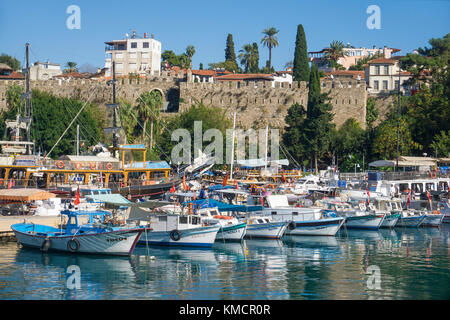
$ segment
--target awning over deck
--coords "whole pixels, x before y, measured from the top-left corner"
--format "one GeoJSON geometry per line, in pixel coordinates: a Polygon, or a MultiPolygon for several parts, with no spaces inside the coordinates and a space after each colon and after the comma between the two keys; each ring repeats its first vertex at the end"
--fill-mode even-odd
{"type": "Polygon", "coordinates": [[[0,189],[0,201],[18,201],[27,202],[39,200],[47,200],[50,198],[56,198],[56,194],[47,192],[39,189],[0,189]]]}

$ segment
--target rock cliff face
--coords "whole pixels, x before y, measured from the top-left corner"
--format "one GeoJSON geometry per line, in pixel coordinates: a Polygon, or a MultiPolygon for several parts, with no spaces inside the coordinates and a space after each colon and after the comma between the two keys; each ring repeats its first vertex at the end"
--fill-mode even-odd
{"type": "MultiPolygon", "coordinates": [[[[201,101],[205,104],[225,109],[231,119],[235,110],[238,115],[238,124],[243,128],[263,128],[268,122],[272,128],[283,128],[285,124],[284,120],[288,109],[294,102],[306,106],[308,93],[307,83],[279,83],[274,87],[268,82],[234,82],[204,83],[184,82],[182,78],[167,77],[141,80],[119,80],[116,87],[116,97],[125,99],[130,102],[134,102],[142,92],[157,90],[161,93],[165,101],[164,108],[167,112],[166,115],[184,110],[197,101],[201,101]]],[[[321,82],[322,92],[329,92],[334,113],[334,121],[339,128],[348,118],[355,118],[365,128],[367,94],[365,81],[347,80],[338,80],[326,80],[321,82]]],[[[112,103],[112,88],[105,81],[89,80],[74,80],[68,81],[50,80],[48,81],[31,81],[31,88],[49,92],[58,96],[88,100],[103,105],[112,103]]],[[[6,109],[6,90],[14,83],[24,86],[24,81],[8,81],[0,81],[0,109],[6,109]]]]}

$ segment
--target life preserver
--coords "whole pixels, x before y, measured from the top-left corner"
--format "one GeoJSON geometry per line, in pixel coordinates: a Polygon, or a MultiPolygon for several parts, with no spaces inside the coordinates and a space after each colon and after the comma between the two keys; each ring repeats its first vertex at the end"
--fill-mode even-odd
{"type": "Polygon", "coordinates": [[[293,221],[292,221],[287,225],[289,226],[287,226],[289,230],[293,230],[296,229],[296,223],[293,221]]]}
{"type": "Polygon", "coordinates": [[[77,252],[79,250],[80,246],[80,244],[78,240],[76,239],[72,239],[67,242],[67,249],[71,252],[77,252]]]}
{"type": "Polygon", "coordinates": [[[80,163],[75,163],[75,169],[77,169],[77,170],[82,168],[82,164],[80,163]]]}
{"type": "Polygon", "coordinates": [[[430,177],[432,178],[436,178],[437,174],[437,172],[433,170],[433,171],[430,172],[430,177]]]}
{"type": "Polygon", "coordinates": [[[90,163],[90,168],[91,170],[95,170],[96,168],[96,163],[90,163]]]}
{"type": "Polygon", "coordinates": [[[64,162],[62,161],[58,161],[56,165],[59,169],[60,169],[64,168],[64,162]]]}
{"type": "Polygon", "coordinates": [[[107,163],[106,165],[106,169],[111,170],[112,170],[113,166],[112,163],[107,163]]]}
{"type": "Polygon", "coordinates": [[[434,209],[433,214],[440,214],[440,211],[436,210],[435,211],[434,209]]]}
{"type": "Polygon", "coordinates": [[[41,246],[41,251],[46,252],[50,249],[51,245],[51,240],[50,238],[46,238],[41,246]]]}
{"type": "Polygon", "coordinates": [[[179,230],[175,229],[170,232],[170,238],[174,241],[179,241],[181,238],[181,232],[179,230]]]}

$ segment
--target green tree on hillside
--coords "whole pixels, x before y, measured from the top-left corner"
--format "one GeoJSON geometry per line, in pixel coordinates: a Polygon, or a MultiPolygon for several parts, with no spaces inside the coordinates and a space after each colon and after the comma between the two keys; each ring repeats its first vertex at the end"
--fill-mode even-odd
{"type": "Polygon", "coordinates": [[[295,46],[293,66],[293,77],[294,81],[309,81],[309,77],[310,71],[307,50],[306,38],[304,30],[302,24],[298,25],[295,46]]]}
{"type": "Polygon", "coordinates": [[[13,57],[3,53],[4,54],[0,55],[0,63],[4,63],[6,64],[14,70],[12,71],[16,71],[20,70],[21,66],[21,65],[19,60],[13,57]]]}

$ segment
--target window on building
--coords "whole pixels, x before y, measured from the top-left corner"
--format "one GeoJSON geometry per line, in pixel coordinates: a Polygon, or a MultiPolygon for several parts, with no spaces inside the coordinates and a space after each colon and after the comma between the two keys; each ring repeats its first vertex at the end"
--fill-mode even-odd
{"type": "Polygon", "coordinates": [[[149,57],[149,53],[142,53],[142,59],[148,59],[149,57]]]}
{"type": "Polygon", "coordinates": [[[143,42],[143,48],[149,48],[149,42],[143,42]]]}
{"type": "Polygon", "coordinates": [[[121,63],[116,63],[116,69],[121,70],[123,69],[123,64],[121,63]]]}
{"type": "Polygon", "coordinates": [[[129,56],[130,59],[136,59],[137,55],[136,53],[130,53],[129,56]]]}
{"type": "Polygon", "coordinates": [[[130,70],[136,70],[137,67],[136,63],[130,63],[129,66],[130,70]]]}
{"type": "Polygon", "coordinates": [[[376,80],[374,82],[374,88],[375,90],[379,90],[379,82],[380,81],[376,80]]]}
{"type": "Polygon", "coordinates": [[[383,90],[387,90],[388,88],[388,81],[387,80],[383,80],[383,90]]]}
{"type": "Polygon", "coordinates": [[[136,47],[137,49],[137,42],[132,42],[131,44],[131,48],[135,49],[136,47]]]}
{"type": "Polygon", "coordinates": [[[385,65],[384,68],[384,74],[387,74],[385,75],[389,74],[389,65],[385,65]]]}
{"type": "Polygon", "coordinates": [[[399,86],[399,80],[395,80],[395,89],[398,90],[399,86]]]}
{"type": "Polygon", "coordinates": [[[380,67],[381,66],[377,65],[375,67],[375,73],[376,75],[380,75],[380,67]]]}
{"type": "Polygon", "coordinates": [[[123,54],[121,53],[117,53],[115,57],[117,59],[123,59],[123,54]]]}

